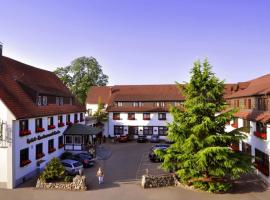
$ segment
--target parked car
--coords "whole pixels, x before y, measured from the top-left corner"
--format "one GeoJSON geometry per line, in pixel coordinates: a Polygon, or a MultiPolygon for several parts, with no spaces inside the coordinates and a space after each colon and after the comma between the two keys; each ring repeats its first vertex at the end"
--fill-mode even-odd
{"type": "Polygon", "coordinates": [[[137,142],[139,143],[143,143],[147,141],[147,139],[145,135],[138,135],[137,142]]]}
{"type": "Polygon", "coordinates": [[[159,150],[166,151],[166,149],[171,145],[167,144],[157,144],[153,146],[152,146],[149,153],[149,159],[153,162],[162,162],[162,160],[160,157],[159,159],[155,152],[155,150],[159,150]]]}
{"type": "Polygon", "coordinates": [[[152,143],[158,143],[160,141],[159,136],[160,135],[152,135],[150,141],[152,143]]]}
{"type": "Polygon", "coordinates": [[[121,142],[127,142],[129,140],[128,135],[121,135],[118,137],[118,141],[121,142]]]}
{"type": "Polygon", "coordinates": [[[83,167],[82,163],[78,161],[69,159],[64,159],[66,160],[62,160],[61,162],[64,167],[66,172],[71,175],[74,175],[79,173],[79,172],[83,167]]]}
{"type": "Polygon", "coordinates": [[[74,155],[74,160],[76,160],[82,163],[83,165],[83,167],[92,167],[94,164],[94,160],[92,156],[86,153],[81,153],[74,155]]]}

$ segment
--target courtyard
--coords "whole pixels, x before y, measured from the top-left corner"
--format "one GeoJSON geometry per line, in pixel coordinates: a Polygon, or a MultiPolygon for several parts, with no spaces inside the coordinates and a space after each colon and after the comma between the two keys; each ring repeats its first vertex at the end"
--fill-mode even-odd
{"type": "Polygon", "coordinates": [[[239,181],[233,192],[226,194],[213,194],[205,192],[194,191],[180,187],[173,187],[149,189],[142,189],[140,185],[140,178],[147,170],[149,174],[160,174],[164,173],[159,167],[159,163],[151,163],[148,159],[148,151],[153,144],[149,143],[140,144],[135,142],[131,142],[129,143],[110,143],[102,144],[98,153],[98,159],[95,166],[84,171],[87,177],[87,181],[89,190],[84,192],[74,192],[51,190],[40,190],[34,188],[35,183],[35,179],[30,180],[14,190],[9,190],[1,189],[0,192],[1,199],[32,200],[37,200],[63,199],[67,200],[76,198],[81,200],[82,199],[121,199],[125,200],[128,199],[132,200],[139,199],[169,199],[196,199],[216,199],[214,200],[223,199],[248,199],[252,200],[259,199],[265,199],[269,198],[270,193],[262,182],[255,176],[243,178],[243,180],[239,181]],[[103,167],[105,174],[105,183],[99,186],[95,174],[99,166],[103,167]]]}

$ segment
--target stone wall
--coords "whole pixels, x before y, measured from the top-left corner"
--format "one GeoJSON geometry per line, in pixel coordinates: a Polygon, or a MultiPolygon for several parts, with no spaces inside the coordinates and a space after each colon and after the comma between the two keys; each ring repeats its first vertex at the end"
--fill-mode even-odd
{"type": "Polygon", "coordinates": [[[166,175],[161,175],[157,176],[151,175],[144,175],[142,176],[142,180],[141,184],[143,188],[149,188],[160,187],[175,186],[177,185],[177,181],[174,175],[173,174],[170,174],[166,175]]]}
{"type": "Polygon", "coordinates": [[[86,183],[86,178],[87,177],[78,175],[74,177],[72,182],[53,182],[49,183],[45,182],[40,179],[37,180],[36,188],[45,189],[57,189],[61,190],[78,191],[83,191],[87,190],[86,183]]]}

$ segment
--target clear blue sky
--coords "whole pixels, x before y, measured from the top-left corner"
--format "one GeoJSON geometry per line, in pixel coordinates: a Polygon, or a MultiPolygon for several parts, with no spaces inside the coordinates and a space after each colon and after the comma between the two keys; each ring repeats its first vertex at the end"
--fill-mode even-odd
{"type": "Polygon", "coordinates": [[[270,1],[254,0],[124,0],[50,0],[43,1],[30,0],[0,0],[0,41],[4,43],[4,55],[35,66],[49,70],[53,70],[60,66],[66,66],[73,59],[80,56],[94,56],[103,67],[104,73],[109,74],[109,84],[151,84],[181,82],[188,80],[190,68],[195,60],[208,57],[217,75],[228,82],[245,81],[270,72],[270,1]]]}

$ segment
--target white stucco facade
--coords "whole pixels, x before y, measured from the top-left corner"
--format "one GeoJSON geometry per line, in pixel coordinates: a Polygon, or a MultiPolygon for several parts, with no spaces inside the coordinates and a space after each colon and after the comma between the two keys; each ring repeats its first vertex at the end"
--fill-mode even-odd
{"type": "MultiPolygon", "coordinates": [[[[0,142],[0,188],[14,188],[19,184],[23,182],[37,173],[44,168],[49,161],[54,157],[59,157],[64,151],[64,147],[59,147],[58,143],[59,141],[59,136],[62,136],[64,131],[67,127],[66,122],[66,114],[61,114],[63,117],[63,123],[66,124],[62,127],[58,127],[58,115],[38,117],[38,118],[42,118],[42,125],[45,130],[41,132],[37,133],[36,130],[35,118],[25,119],[28,120],[28,128],[31,132],[31,134],[23,136],[20,136],[20,120],[16,120],[12,113],[8,109],[0,99],[0,118],[4,123],[3,134],[3,138],[0,142]],[[28,148],[28,155],[31,162],[25,166],[21,166],[20,151],[28,148]],[[43,149],[44,157],[37,159],[36,156],[36,145],[42,143],[43,149]],[[48,131],[48,117],[54,117],[54,122],[55,128],[48,131]],[[53,138],[55,151],[49,154],[48,147],[48,141],[53,138]],[[42,160],[43,161],[38,167],[38,163],[42,160]]],[[[70,113],[70,121],[74,122],[74,113],[70,113]]],[[[86,121],[78,122],[79,123],[84,124],[86,121]]],[[[81,113],[77,113],[79,119],[81,113]]],[[[83,119],[85,119],[84,112],[83,114],[83,119]]],[[[63,144],[64,142],[64,136],[63,138],[63,144]]]]}
{"type": "MultiPolygon", "coordinates": [[[[143,117],[143,113],[141,112],[135,112],[135,120],[129,120],[128,117],[128,113],[126,112],[121,112],[120,115],[120,120],[114,120],[113,117],[113,112],[109,112],[108,127],[108,135],[105,136],[115,136],[114,130],[114,126],[124,126],[124,133],[122,134],[128,134],[128,127],[131,126],[138,126],[138,135],[143,135],[143,127],[148,126],[154,127],[153,128],[153,134],[158,134],[158,127],[166,127],[169,122],[170,124],[173,120],[173,118],[170,113],[166,112],[166,120],[159,120],[158,117],[158,112],[151,112],[150,115],[150,120],[144,120],[143,117]]],[[[161,139],[165,139],[167,137],[165,136],[160,136],[161,139]]],[[[152,136],[148,136],[148,138],[150,137],[152,136]]]]}

